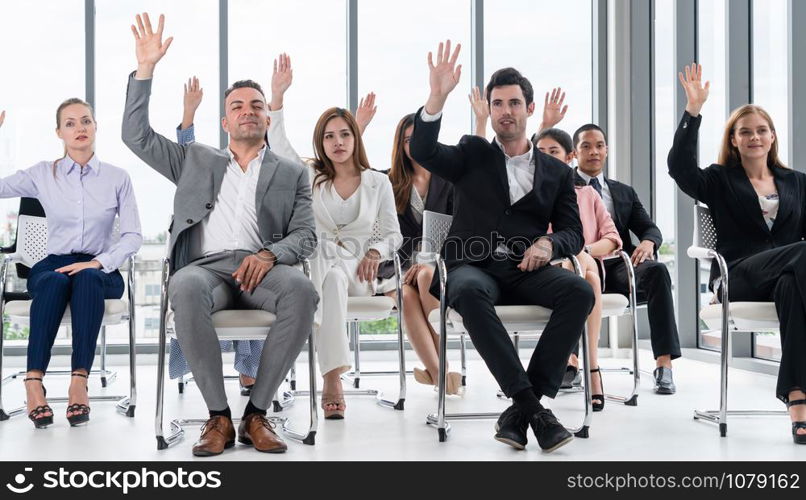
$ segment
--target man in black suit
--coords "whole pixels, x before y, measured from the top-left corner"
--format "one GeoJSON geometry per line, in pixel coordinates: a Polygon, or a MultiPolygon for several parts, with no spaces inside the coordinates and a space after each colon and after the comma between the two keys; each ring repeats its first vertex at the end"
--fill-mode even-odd
{"type": "MultiPolygon", "coordinates": [[[[672,375],[672,360],[681,356],[678,333],[675,318],[670,275],[665,265],[654,258],[662,242],[662,234],[642,205],[635,191],[631,186],[604,177],[603,170],[607,157],[607,139],[603,130],[595,124],[585,124],[574,133],[573,140],[578,165],[577,180],[591,186],[600,194],[619,232],[625,251],[630,254],[635,270],[637,300],[647,302],[652,348],[656,363],[654,374],[656,394],[674,394],[676,390],[672,375]],[[636,247],[632,242],[630,232],[634,233],[640,242],[636,247]]],[[[605,261],[605,290],[625,295],[629,293],[627,272],[621,260],[614,259],[605,261]]]]}
{"type": "MultiPolygon", "coordinates": [[[[527,442],[526,432],[530,424],[542,449],[551,452],[574,438],[540,402],[542,396],[555,397],[562,380],[567,359],[583,330],[586,317],[594,302],[593,292],[583,279],[558,267],[547,265],[552,258],[577,254],[584,245],[573,183],[573,171],[561,162],[536,150],[526,136],[526,121],[534,111],[533,92],[530,82],[511,67],[493,73],[486,90],[495,138],[491,144],[481,137],[465,135],[455,147],[438,143],[441,114],[448,95],[458,83],[462,66],[456,66],[460,45],[451,53],[449,41],[440,45],[435,65],[431,52],[428,57],[431,93],[424,107],[417,112],[410,146],[411,156],[425,168],[451,182],[454,187],[454,219],[442,253],[448,267],[447,304],[460,313],[476,348],[506,395],[515,403],[498,417],[496,439],[522,450],[527,442]],[[532,304],[551,308],[553,313],[526,370],[494,309],[495,304],[532,304]],[[554,233],[546,235],[549,223],[553,226],[554,233]]],[[[438,296],[438,279],[436,275],[430,292],[438,296]]]]}

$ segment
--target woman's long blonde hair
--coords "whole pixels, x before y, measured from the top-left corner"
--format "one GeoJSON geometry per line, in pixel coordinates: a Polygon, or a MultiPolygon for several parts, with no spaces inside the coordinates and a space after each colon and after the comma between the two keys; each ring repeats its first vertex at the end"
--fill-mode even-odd
{"type": "MultiPolygon", "coordinates": [[[[757,114],[763,118],[768,124],[771,131],[775,134],[776,130],[771,117],[762,107],[752,104],[746,104],[734,110],[726,123],[724,131],[718,161],[719,164],[725,166],[741,167],[741,159],[738,148],[732,144],[731,138],[735,132],[736,123],[742,118],[751,114],[757,114]]],[[[771,169],[774,167],[789,168],[780,161],[778,154],[778,143],[777,133],[767,157],[767,166],[771,169]]]]}
{"type": "Polygon", "coordinates": [[[345,108],[332,107],[323,112],[316,124],[313,135],[313,143],[315,158],[310,162],[316,172],[313,185],[315,187],[324,182],[334,180],[336,173],[335,168],[331,160],[327,157],[324,147],[324,133],[328,122],[337,117],[344,118],[354,137],[354,147],[352,158],[357,168],[361,171],[368,169],[369,164],[358,125],[351,112],[345,108]]]}

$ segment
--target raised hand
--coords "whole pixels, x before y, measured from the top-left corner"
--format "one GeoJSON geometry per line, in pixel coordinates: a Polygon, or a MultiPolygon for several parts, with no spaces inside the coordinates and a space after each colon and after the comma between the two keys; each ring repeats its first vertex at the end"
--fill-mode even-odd
{"type": "Polygon", "coordinates": [[[430,96],[426,105],[426,111],[430,114],[435,114],[441,111],[449,93],[455,88],[458,83],[461,76],[461,64],[456,65],[462,44],[457,44],[453,52],[451,54],[451,43],[448,39],[446,42],[438,44],[439,46],[435,64],[432,51],[428,53],[430,96]]]}
{"type": "Polygon", "coordinates": [[[203,90],[200,86],[198,78],[194,76],[184,85],[184,101],[183,117],[181,127],[183,131],[188,128],[194,123],[195,113],[201,102],[203,97],[203,90]]]}
{"type": "Polygon", "coordinates": [[[468,96],[469,101],[475,117],[476,126],[475,127],[475,135],[482,137],[486,137],[486,128],[490,113],[488,101],[477,86],[474,86],[468,96]]]}
{"type": "Polygon", "coordinates": [[[563,119],[568,109],[568,105],[563,105],[566,93],[559,87],[552,89],[551,93],[547,92],[545,96],[542,121],[540,127],[540,131],[554,127],[563,119]]]}
{"type": "Polygon", "coordinates": [[[6,111],[5,113],[5,109],[4,111],[0,112],[0,127],[3,125],[5,117],[6,111]]]}
{"type": "Polygon", "coordinates": [[[136,41],[136,54],[138,63],[138,67],[136,77],[145,79],[153,76],[153,70],[156,65],[164,56],[173,40],[171,36],[163,42],[162,38],[164,27],[164,15],[160,14],[157,32],[153,31],[149,17],[147,13],[143,13],[136,16],[137,27],[131,24],[131,29],[136,41]]]}
{"type": "Polygon", "coordinates": [[[281,109],[283,105],[283,100],[284,94],[292,84],[293,78],[293,74],[291,64],[291,58],[286,53],[282,53],[274,60],[272,77],[271,82],[271,98],[270,109],[275,111],[281,109]]]}
{"type": "Polygon", "coordinates": [[[686,111],[691,115],[695,117],[699,115],[702,108],[708,97],[711,83],[707,80],[703,86],[702,81],[702,64],[693,63],[690,65],[685,66],[685,76],[680,71],[678,74],[679,80],[686,94],[687,100],[686,111]]]}
{"type": "Polygon", "coordinates": [[[355,118],[359,128],[359,132],[363,135],[366,128],[372,120],[377,110],[377,106],[375,104],[375,98],[376,96],[374,92],[370,92],[366,97],[361,99],[355,114],[355,118]]]}

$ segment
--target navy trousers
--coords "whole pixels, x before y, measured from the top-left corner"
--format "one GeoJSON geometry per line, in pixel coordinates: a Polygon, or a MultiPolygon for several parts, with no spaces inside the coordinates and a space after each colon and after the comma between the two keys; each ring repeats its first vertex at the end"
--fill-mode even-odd
{"type": "Polygon", "coordinates": [[[36,370],[46,371],[50,360],[52,347],[67,305],[71,307],[72,327],[72,370],[84,369],[90,371],[94,358],[96,345],[105,309],[104,299],[120,299],[124,291],[124,280],[118,270],[110,273],[94,269],[85,269],[71,276],[54,270],[74,263],[91,261],[95,256],[84,254],[50,255],[33,266],[28,279],[28,291],[33,300],[30,313],[31,324],[27,355],[27,371],[36,370]]]}

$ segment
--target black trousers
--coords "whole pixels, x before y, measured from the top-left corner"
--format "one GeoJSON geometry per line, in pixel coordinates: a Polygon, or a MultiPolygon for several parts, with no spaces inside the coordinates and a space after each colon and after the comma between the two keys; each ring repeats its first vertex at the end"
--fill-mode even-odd
{"type": "Polygon", "coordinates": [[[732,264],[729,271],[729,300],[734,301],[774,301],[779,319],[782,354],[776,390],[776,396],[784,402],[788,401],[788,394],[793,390],[806,390],[806,242],[799,242],[762,252],[732,264]]]}
{"type": "MultiPolygon", "coordinates": [[[[668,270],[664,264],[655,260],[647,260],[635,267],[636,291],[637,303],[646,302],[650,329],[650,335],[653,354],[656,359],[663,355],[670,355],[672,359],[680,358],[681,354],[679,336],[676,323],[670,276],[668,270]]],[[[621,259],[611,259],[605,261],[605,293],[618,293],[629,297],[629,287],[627,269],[621,259]]]]}
{"type": "Polygon", "coordinates": [[[461,265],[449,271],[447,281],[447,304],[459,312],[475,347],[482,357],[504,393],[509,397],[525,389],[532,388],[536,393],[554,398],[562,381],[567,359],[583,331],[584,324],[594,302],[593,291],[585,280],[560,267],[545,266],[531,272],[523,272],[516,268],[518,262],[510,260],[461,265]],[[494,305],[538,305],[552,309],[552,315],[532,355],[528,368],[524,369],[505,328],[495,312],[494,305]]]}

